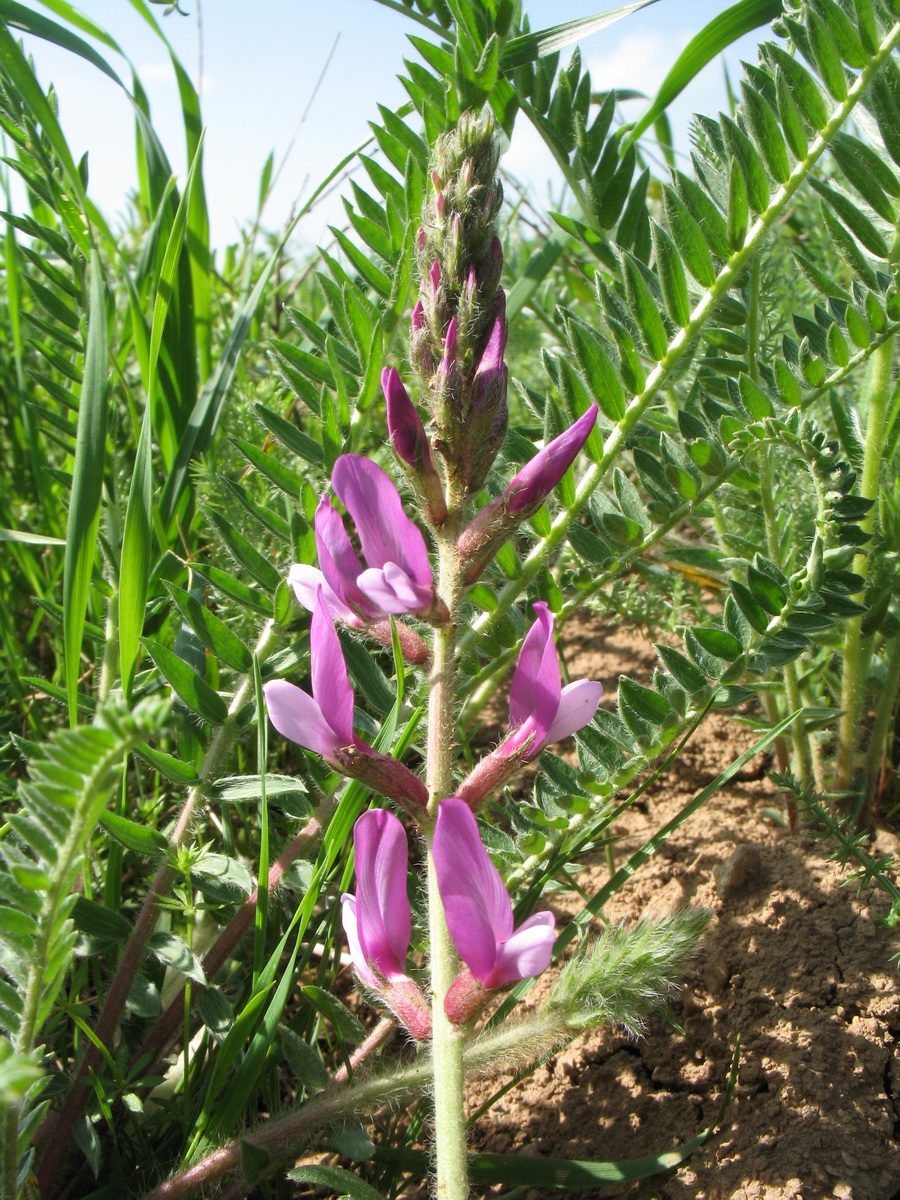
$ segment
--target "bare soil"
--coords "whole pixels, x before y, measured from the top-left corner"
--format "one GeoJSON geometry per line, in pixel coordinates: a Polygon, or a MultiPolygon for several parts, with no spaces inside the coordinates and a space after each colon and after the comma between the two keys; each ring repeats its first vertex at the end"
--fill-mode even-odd
{"type": "MultiPolygon", "coordinates": [[[[563,1195],[617,1196],[645,1200],[900,1200],[900,999],[892,956],[899,949],[895,934],[876,921],[887,908],[882,892],[849,884],[827,849],[808,836],[792,836],[760,811],[781,804],[772,784],[750,772],[712,797],[631,880],[606,910],[613,920],[700,904],[713,910],[713,920],[669,1014],[683,1034],[662,1016],[653,1020],[644,1039],[636,1042],[614,1032],[593,1033],[574,1043],[497,1103],[476,1126],[476,1145],[486,1151],[590,1160],[611,1160],[659,1154],[689,1140],[716,1119],[736,1042],[741,1039],[740,1079],[720,1130],[681,1167],[647,1182],[582,1192],[530,1189],[524,1200],[563,1195]]],[[[714,714],[672,768],[619,822],[617,858],[622,861],[753,742],[754,734],[727,714],[714,714]]],[[[613,704],[618,673],[649,676],[656,656],[650,646],[619,630],[600,640],[583,626],[566,627],[566,655],[572,677],[600,678],[608,684],[604,703],[613,704]]],[[[589,893],[607,879],[606,863],[596,862],[579,877],[589,893]]],[[[496,1090],[497,1079],[472,1087],[473,1108],[496,1090]]],[[[878,834],[879,849],[894,852],[898,840],[886,829],[878,834]]],[[[554,906],[563,919],[565,900],[554,906]]]]}

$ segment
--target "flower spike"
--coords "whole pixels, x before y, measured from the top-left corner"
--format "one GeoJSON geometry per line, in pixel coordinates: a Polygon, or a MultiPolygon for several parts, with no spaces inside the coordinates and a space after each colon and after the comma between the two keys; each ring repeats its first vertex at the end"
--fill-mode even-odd
{"type": "Polygon", "coordinates": [[[363,814],[355,824],[353,834],[356,857],[357,892],[355,896],[348,893],[342,894],[342,921],[355,970],[363,983],[382,998],[418,1041],[430,1037],[431,1018],[428,1006],[417,985],[408,975],[405,968],[411,932],[411,914],[407,891],[408,844],[406,834],[399,820],[388,811],[373,809],[363,814]]]}
{"type": "Polygon", "coordinates": [[[464,801],[452,796],[440,802],[433,842],[433,854],[439,889],[450,933],[460,957],[483,989],[489,990],[542,973],[549,964],[555,938],[553,913],[537,912],[515,930],[512,905],[502,879],[484,847],[472,812],[464,801]]]}
{"type": "Polygon", "coordinates": [[[509,733],[497,748],[480,761],[458,789],[457,794],[474,810],[524,763],[536,757],[550,744],[576,732],[591,720],[596,712],[603,689],[601,682],[583,679],[562,687],[559,660],[553,636],[554,622],[546,602],[538,602],[533,606],[537,617],[524,640],[510,688],[509,733]]]}

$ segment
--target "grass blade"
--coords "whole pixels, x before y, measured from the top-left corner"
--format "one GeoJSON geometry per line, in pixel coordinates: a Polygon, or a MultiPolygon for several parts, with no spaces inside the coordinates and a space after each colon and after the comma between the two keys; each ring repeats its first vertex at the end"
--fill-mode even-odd
{"type": "Polygon", "coordinates": [[[646,131],[701,70],[714,58],[741,36],[777,18],[782,12],[781,0],[742,0],[718,15],[693,38],[672,67],[651,104],[634,126],[623,143],[622,152],[646,131]]]}
{"type": "Polygon", "coordinates": [[[106,423],[107,359],[108,339],[105,283],[99,253],[91,251],[88,326],[84,376],[79,406],[71,500],[67,522],[63,596],[64,622],[65,671],[69,718],[72,725],[77,724],[77,695],[81,649],[91,577],[96,554],[106,450],[106,423]]]}
{"type": "Polygon", "coordinates": [[[501,69],[508,71],[565,48],[572,43],[592,34],[657,1],[655,0],[639,0],[639,2],[556,25],[543,30],[525,34],[507,42],[501,57],[501,69]]]}

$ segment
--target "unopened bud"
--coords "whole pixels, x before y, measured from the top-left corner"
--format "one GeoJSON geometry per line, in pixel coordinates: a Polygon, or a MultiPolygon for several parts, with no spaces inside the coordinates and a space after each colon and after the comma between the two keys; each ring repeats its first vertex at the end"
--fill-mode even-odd
{"type": "Polygon", "coordinates": [[[458,547],[462,559],[466,564],[465,579],[467,583],[474,582],[501,544],[521,521],[534,514],[562,478],[583,446],[594,426],[599,408],[594,403],[572,426],[550,442],[519,471],[502,494],[478,512],[460,536],[458,547]]]}
{"type": "Polygon", "coordinates": [[[433,523],[440,524],[446,519],[447,512],[442,481],[434,464],[427,435],[422,421],[396,369],[383,369],[381,380],[387,408],[387,424],[394,450],[406,470],[422,508],[433,523]]]}

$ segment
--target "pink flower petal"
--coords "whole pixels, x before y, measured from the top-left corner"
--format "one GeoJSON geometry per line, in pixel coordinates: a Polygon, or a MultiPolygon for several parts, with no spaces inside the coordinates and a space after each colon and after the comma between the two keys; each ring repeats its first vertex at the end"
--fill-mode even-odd
{"type": "Polygon", "coordinates": [[[425,542],[420,530],[405,514],[398,492],[389,477],[375,462],[358,455],[349,454],[338,457],[331,474],[333,487],[350,514],[357,528],[364,557],[369,567],[383,568],[388,561],[401,566],[415,583],[427,589],[432,587],[431,567],[425,542]]]}
{"type": "Polygon", "coordinates": [[[593,404],[572,426],[550,442],[516,474],[503,494],[507,510],[512,514],[527,508],[533,510],[542,502],[557,485],[582,448],[594,426],[598,412],[597,404],[593,404]]]}
{"type": "Polygon", "coordinates": [[[542,973],[550,964],[555,937],[555,918],[551,912],[538,912],[526,920],[499,949],[494,969],[486,986],[498,987],[511,982],[533,977],[542,973]]]}
{"type": "Polygon", "coordinates": [[[344,605],[357,610],[365,617],[377,615],[357,585],[357,579],[363,568],[348,536],[340,516],[327,498],[323,496],[317,508],[314,525],[319,562],[325,579],[334,593],[342,599],[344,605]]]}
{"type": "Polygon", "coordinates": [[[514,729],[523,725],[530,717],[536,734],[535,753],[546,744],[548,732],[556,716],[560,698],[561,679],[557,652],[553,639],[553,618],[545,601],[533,605],[537,618],[524,639],[510,689],[510,726],[514,729]]]}
{"type": "Polygon", "coordinates": [[[323,715],[318,703],[299,688],[284,680],[274,680],[265,684],[263,689],[269,718],[277,731],[286,738],[324,757],[332,757],[339,746],[333,730],[323,715]]]}
{"type": "Polygon", "coordinates": [[[501,877],[484,847],[472,812],[462,800],[453,797],[440,801],[432,848],[439,889],[449,930],[460,957],[482,983],[489,977],[495,965],[498,944],[509,938],[513,931],[512,905],[501,877]]]}
{"type": "Polygon", "coordinates": [[[547,745],[560,740],[576,732],[592,720],[597,710],[603,690],[602,682],[585,679],[571,683],[562,689],[560,700],[556,715],[544,740],[547,745]]]}
{"type": "Polygon", "coordinates": [[[353,724],[354,693],[350,684],[339,639],[325,601],[324,592],[319,591],[313,612],[310,631],[312,689],[316,704],[333,732],[333,737],[338,748],[354,745],[353,724]]]}
{"type": "Polygon", "coordinates": [[[369,966],[362,948],[359,937],[357,909],[356,898],[351,894],[345,893],[341,895],[342,913],[342,923],[347,941],[351,959],[355,970],[364,983],[376,990],[379,986],[379,981],[369,966]]]}
{"type": "Polygon", "coordinates": [[[399,458],[415,471],[433,469],[428,439],[420,416],[395,368],[382,370],[381,383],[385,397],[389,435],[394,449],[399,458]]]}
{"type": "Polygon", "coordinates": [[[357,899],[357,920],[360,945],[367,961],[384,978],[389,980],[403,978],[411,931],[411,919],[407,888],[408,843],[402,824],[394,815],[384,810],[373,809],[361,815],[354,828],[354,844],[356,849],[357,899]]]}
{"type": "Polygon", "coordinates": [[[334,618],[350,625],[358,626],[362,623],[359,618],[347,605],[328,583],[321,570],[306,564],[292,564],[288,574],[288,582],[293,589],[299,603],[309,611],[313,610],[318,592],[321,588],[329,611],[334,618]]]}

